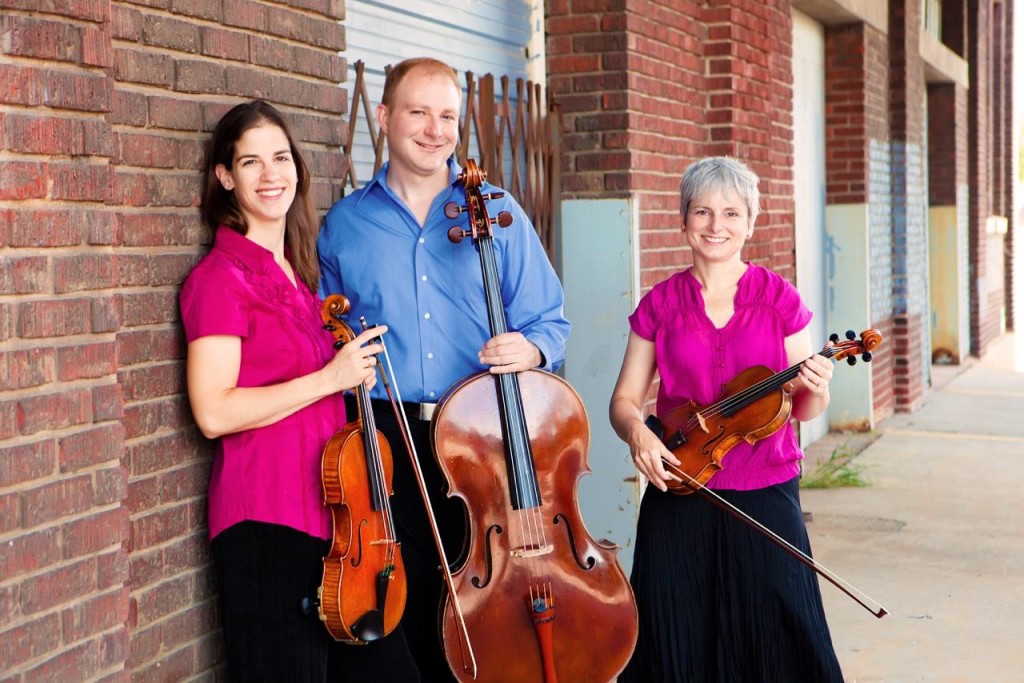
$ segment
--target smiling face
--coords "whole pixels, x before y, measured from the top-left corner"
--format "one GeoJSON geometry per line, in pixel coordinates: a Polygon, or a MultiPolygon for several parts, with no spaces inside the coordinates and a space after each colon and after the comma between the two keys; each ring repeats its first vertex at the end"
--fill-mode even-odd
{"type": "Polygon", "coordinates": [[[380,105],[377,110],[378,121],[388,141],[389,172],[426,179],[443,176],[447,180],[447,160],[452,154],[458,141],[458,121],[461,105],[461,93],[448,75],[422,67],[414,67],[397,85],[391,105],[380,105]]]}
{"type": "Polygon", "coordinates": [[[231,170],[222,164],[216,166],[215,172],[222,186],[227,190],[233,192],[239,207],[246,220],[249,229],[270,227],[284,229],[286,216],[295,197],[298,175],[288,139],[282,128],[272,124],[268,124],[248,129],[236,142],[231,170]]]}
{"type": "Polygon", "coordinates": [[[728,188],[724,190],[717,189],[693,198],[690,202],[684,221],[683,231],[689,245],[693,251],[694,259],[720,263],[740,260],[740,250],[752,232],[747,205],[735,190],[728,188]]]}

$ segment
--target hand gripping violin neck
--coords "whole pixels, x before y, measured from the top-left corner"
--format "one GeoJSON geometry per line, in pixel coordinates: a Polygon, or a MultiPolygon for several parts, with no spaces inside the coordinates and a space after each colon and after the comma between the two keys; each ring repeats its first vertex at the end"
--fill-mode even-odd
{"type": "MultiPolygon", "coordinates": [[[[358,418],[348,423],[328,441],[323,451],[322,476],[325,504],[332,510],[333,536],[331,548],[324,560],[323,582],[319,592],[319,615],[333,639],[352,644],[365,644],[388,635],[399,624],[406,602],[406,575],[390,507],[393,468],[390,445],[376,427],[367,389],[362,383],[357,388],[358,418]]],[[[324,328],[332,332],[337,349],[357,336],[341,317],[349,310],[349,301],[341,295],[331,295],[324,301],[322,309],[324,328]]]]}

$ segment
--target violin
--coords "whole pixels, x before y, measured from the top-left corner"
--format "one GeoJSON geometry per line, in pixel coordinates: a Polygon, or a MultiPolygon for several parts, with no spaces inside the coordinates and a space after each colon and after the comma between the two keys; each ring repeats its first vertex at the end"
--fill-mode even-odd
{"type": "MultiPolygon", "coordinates": [[[[662,460],[665,469],[679,478],[665,483],[671,492],[682,495],[696,492],[766,537],[795,559],[827,580],[879,619],[886,616],[887,610],[861,591],[704,485],[721,469],[722,460],[727,452],[743,440],[752,444],[778,431],[790,419],[793,394],[803,386],[799,377],[800,363],[774,374],[765,366],[754,366],[739,373],[724,389],[724,398],[709,406],[699,406],[693,401],[671,409],[659,416],[648,416],[646,424],[681,462],[678,466],[662,460]]],[[[858,354],[864,362],[870,362],[874,351],[881,344],[882,336],[877,330],[867,329],[858,340],[853,330],[846,333],[846,341],[840,342],[837,334],[829,336],[834,345],[820,352],[825,357],[836,361],[846,358],[848,365],[855,365],[858,354]]]]}
{"type": "MultiPolygon", "coordinates": [[[[441,634],[450,668],[458,680],[563,682],[612,681],[626,665],[637,642],[637,612],[632,590],[615,556],[618,547],[607,541],[594,541],[583,524],[576,496],[577,482],[588,471],[589,423],[580,397],[567,382],[548,372],[533,370],[520,373],[494,374],[485,371],[460,380],[440,400],[431,425],[435,455],[449,486],[449,496],[458,497],[466,507],[469,529],[461,563],[454,571],[446,602],[458,598],[479,671],[475,676],[468,670],[459,628],[447,606],[442,612],[441,634]]],[[[482,193],[484,174],[471,159],[459,179],[465,188],[466,206],[451,202],[444,209],[451,219],[469,213],[469,231],[457,226],[449,230],[449,239],[456,244],[471,236],[479,254],[491,336],[508,332],[491,230],[494,224],[507,228],[513,218],[506,211],[491,219],[484,202],[503,196],[501,192],[482,193]]]]}
{"type": "MultiPolygon", "coordinates": [[[[351,644],[365,644],[388,635],[398,624],[404,611],[407,596],[405,571],[390,506],[393,466],[390,445],[376,427],[368,391],[363,383],[356,390],[359,416],[331,437],[323,450],[322,477],[325,504],[331,509],[333,524],[333,537],[330,550],[323,560],[323,579],[318,595],[319,615],[333,639],[351,644]]],[[[341,317],[351,308],[348,299],[340,295],[332,295],[325,300],[321,311],[325,329],[333,333],[336,349],[352,341],[356,335],[341,317]]]]}
{"type": "MultiPolygon", "coordinates": [[[[773,434],[789,421],[792,410],[792,397],[802,384],[798,377],[801,363],[774,374],[765,366],[754,366],[743,371],[725,386],[723,399],[704,408],[692,401],[669,410],[648,423],[661,438],[666,447],[682,462],[671,470],[678,476],[680,470],[687,475],[680,481],[665,482],[670,491],[682,495],[692,493],[696,487],[705,485],[721,467],[721,462],[727,452],[742,441],[752,444],[773,434]]],[[[837,361],[845,358],[850,365],[854,365],[859,354],[864,362],[870,362],[874,350],[881,344],[882,336],[877,330],[867,329],[858,339],[853,331],[846,332],[847,340],[840,342],[837,333],[829,336],[834,345],[820,352],[825,358],[837,361]]]]}

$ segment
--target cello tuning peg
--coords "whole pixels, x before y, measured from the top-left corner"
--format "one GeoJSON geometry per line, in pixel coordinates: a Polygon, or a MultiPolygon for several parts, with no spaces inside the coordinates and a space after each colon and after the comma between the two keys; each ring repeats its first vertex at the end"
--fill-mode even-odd
{"type": "Polygon", "coordinates": [[[468,232],[456,226],[453,227],[448,230],[448,237],[449,241],[456,244],[460,243],[465,237],[469,235],[468,232]]]}
{"type": "Polygon", "coordinates": [[[852,366],[856,365],[857,359],[855,356],[851,356],[847,357],[847,363],[851,366],[852,366]]]}
{"type": "Polygon", "coordinates": [[[513,218],[510,212],[506,211],[501,211],[494,220],[493,218],[492,221],[498,224],[501,228],[506,228],[512,224],[513,218]]]}
{"type": "Polygon", "coordinates": [[[866,352],[862,354],[862,360],[865,362],[869,362],[871,361],[873,357],[871,353],[870,352],[866,352]]]}
{"type": "Polygon", "coordinates": [[[851,341],[855,339],[856,337],[856,333],[852,330],[847,330],[846,334],[846,338],[851,341]]]}
{"type": "Polygon", "coordinates": [[[449,202],[445,204],[444,209],[445,216],[451,219],[457,218],[462,212],[466,210],[465,207],[462,207],[455,202],[449,202]]]}
{"type": "Polygon", "coordinates": [[[829,340],[834,344],[838,343],[840,338],[838,334],[837,333],[833,333],[829,336],[829,340]]]}

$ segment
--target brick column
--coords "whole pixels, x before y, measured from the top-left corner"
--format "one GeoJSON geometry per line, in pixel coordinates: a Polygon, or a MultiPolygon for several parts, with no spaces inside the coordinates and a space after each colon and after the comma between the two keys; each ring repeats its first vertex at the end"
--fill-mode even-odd
{"type": "Polygon", "coordinates": [[[891,0],[889,5],[890,87],[890,118],[892,142],[892,285],[894,322],[892,352],[894,356],[894,388],[897,412],[912,412],[919,406],[924,394],[930,362],[928,315],[927,260],[920,257],[927,251],[927,181],[924,173],[925,155],[925,95],[924,68],[918,48],[920,27],[920,0],[891,0]]]}
{"type": "MultiPolygon", "coordinates": [[[[889,123],[888,38],[880,31],[867,23],[856,23],[826,28],[826,202],[829,207],[864,205],[864,216],[869,254],[862,270],[857,264],[845,264],[845,268],[868,279],[870,322],[889,342],[893,331],[892,302],[891,168],[889,123]]],[[[872,410],[874,420],[880,420],[892,414],[895,407],[893,353],[878,353],[871,364],[872,410]]]]}

